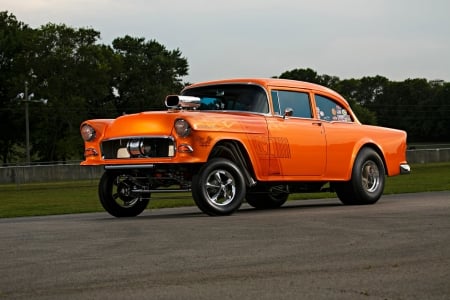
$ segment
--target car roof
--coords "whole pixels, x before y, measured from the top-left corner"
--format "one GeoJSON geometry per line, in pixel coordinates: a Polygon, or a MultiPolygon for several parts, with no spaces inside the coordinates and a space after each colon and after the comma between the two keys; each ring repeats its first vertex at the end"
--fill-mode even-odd
{"type": "Polygon", "coordinates": [[[204,86],[208,85],[223,84],[256,84],[265,87],[266,89],[270,87],[283,87],[296,88],[310,90],[319,91],[333,95],[338,98],[347,102],[340,94],[335,91],[331,89],[321,85],[308,82],[295,80],[274,78],[231,78],[229,79],[224,79],[207,81],[195,83],[186,87],[185,89],[204,86]]]}

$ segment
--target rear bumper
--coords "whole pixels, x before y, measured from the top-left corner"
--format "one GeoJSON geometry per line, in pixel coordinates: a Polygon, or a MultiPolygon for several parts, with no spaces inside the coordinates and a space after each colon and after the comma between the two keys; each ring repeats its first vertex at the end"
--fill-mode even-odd
{"type": "Polygon", "coordinates": [[[410,166],[408,165],[410,164],[401,164],[400,167],[400,174],[403,175],[410,174],[411,170],[410,166]]]}

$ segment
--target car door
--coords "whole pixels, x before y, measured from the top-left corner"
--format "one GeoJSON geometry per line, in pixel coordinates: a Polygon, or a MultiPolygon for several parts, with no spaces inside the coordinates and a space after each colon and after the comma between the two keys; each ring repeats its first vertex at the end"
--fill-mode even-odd
{"type": "Polygon", "coordinates": [[[275,113],[274,117],[268,118],[270,161],[269,175],[274,176],[298,177],[305,176],[319,176],[323,174],[326,166],[326,139],[321,120],[313,119],[310,95],[307,91],[303,92],[276,89],[271,91],[272,101],[275,113]],[[284,116],[285,109],[292,112],[290,116],[284,116]]]}
{"type": "Polygon", "coordinates": [[[314,97],[316,108],[316,119],[321,119],[323,129],[326,133],[327,137],[327,164],[325,173],[327,177],[336,178],[342,178],[346,176],[351,169],[353,156],[354,147],[355,143],[361,135],[365,135],[361,132],[361,128],[354,120],[350,110],[337,100],[327,96],[316,93],[314,97]]]}

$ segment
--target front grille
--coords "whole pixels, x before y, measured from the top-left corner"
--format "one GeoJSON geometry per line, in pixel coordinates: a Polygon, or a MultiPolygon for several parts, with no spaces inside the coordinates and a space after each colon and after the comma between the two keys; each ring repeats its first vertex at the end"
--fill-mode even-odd
{"type": "Polygon", "coordinates": [[[132,158],[154,158],[173,157],[174,155],[175,147],[173,139],[169,137],[147,137],[143,138],[132,138],[118,139],[103,141],[101,145],[101,148],[103,159],[132,158]]]}

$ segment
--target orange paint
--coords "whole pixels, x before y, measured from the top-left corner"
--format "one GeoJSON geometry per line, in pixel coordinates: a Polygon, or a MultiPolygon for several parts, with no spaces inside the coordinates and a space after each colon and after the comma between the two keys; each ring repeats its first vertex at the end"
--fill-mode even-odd
{"type": "MultiPolygon", "coordinates": [[[[186,88],[182,93],[187,93],[195,88],[213,86],[223,86],[233,84],[258,86],[262,88],[267,96],[268,112],[221,110],[208,111],[185,109],[149,112],[121,116],[113,120],[89,120],[82,123],[93,127],[96,133],[94,140],[85,141],[86,157],[81,165],[107,165],[182,164],[205,163],[218,143],[225,140],[237,141],[251,162],[251,169],[257,181],[267,182],[282,181],[345,181],[350,179],[354,161],[359,151],[364,147],[371,147],[379,153],[385,164],[387,175],[392,176],[400,174],[400,165],[406,165],[406,135],[404,131],[361,124],[344,98],[330,89],[314,84],[292,80],[247,78],[213,81],[195,84],[186,88]],[[128,140],[133,138],[160,138],[173,140],[173,155],[119,158],[115,157],[104,158],[102,142],[114,140],[128,140]],[[301,112],[312,117],[296,117],[295,113],[300,113],[300,107],[294,110],[294,115],[283,117],[284,111],[277,111],[275,94],[283,96],[295,95],[300,94],[309,101],[303,106],[311,109],[301,112]],[[175,132],[174,124],[177,119],[185,119],[192,129],[188,136],[182,137],[175,132]],[[188,152],[190,146],[194,151],[188,152]]],[[[126,151],[126,144],[124,144],[120,151],[126,151]]]]}

